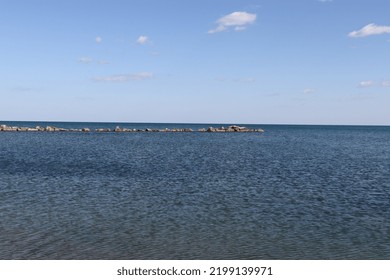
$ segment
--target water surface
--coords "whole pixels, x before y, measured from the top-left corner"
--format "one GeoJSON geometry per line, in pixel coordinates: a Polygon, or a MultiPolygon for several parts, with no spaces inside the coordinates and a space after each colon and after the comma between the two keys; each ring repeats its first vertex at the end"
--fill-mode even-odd
{"type": "MultiPolygon", "coordinates": [[[[0,132],[0,259],[390,259],[390,127],[314,126],[263,126],[265,133],[43,133],[0,132]]],[[[207,125],[153,124],[119,124],[123,127],[136,128],[207,127],[207,125]]],[[[58,123],[53,125],[67,128],[92,127],[114,127],[118,124],[58,123]]],[[[24,123],[26,127],[43,123],[24,123]]]]}

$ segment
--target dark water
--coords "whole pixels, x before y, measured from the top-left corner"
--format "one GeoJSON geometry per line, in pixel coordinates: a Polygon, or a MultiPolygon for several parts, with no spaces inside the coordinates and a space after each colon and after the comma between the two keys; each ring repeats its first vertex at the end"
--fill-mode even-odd
{"type": "MultiPolygon", "coordinates": [[[[0,132],[0,259],[390,259],[390,127],[306,126],[253,126],[264,128],[266,133],[227,133],[42,133],[0,132]]],[[[130,124],[123,127],[192,127],[187,125],[147,124],[130,124]]],[[[115,127],[116,124],[65,124],[61,127],[115,127]]]]}

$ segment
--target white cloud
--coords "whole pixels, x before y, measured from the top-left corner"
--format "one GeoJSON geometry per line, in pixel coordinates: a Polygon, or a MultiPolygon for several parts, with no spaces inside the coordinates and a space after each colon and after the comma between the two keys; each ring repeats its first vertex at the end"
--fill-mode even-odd
{"type": "Polygon", "coordinates": [[[81,57],[83,58],[79,58],[78,61],[80,63],[84,64],[88,64],[92,63],[93,59],[89,57],[81,57]]]}
{"type": "Polygon", "coordinates": [[[390,87],[390,80],[389,80],[382,81],[382,85],[381,83],[382,87],[390,87]]]}
{"type": "Polygon", "coordinates": [[[390,33],[390,26],[380,26],[373,23],[372,23],[365,26],[361,29],[356,31],[353,31],[348,34],[349,37],[364,37],[374,35],[378,35],[388,33],[390,33]]]}
{"type": "Polygon", "coordinates": [[[147,36],[142,35],[140,36],[139,37],[136,42],[137,42],[137,43],[142,45],[147,43],[149,40],[147,36]]]}
{"type": "Polygon", "coordinates": [[[154,77],[153,73],[147,72],[138,72],[140,73],[136,73],[124,75],[115,75],[99,77],[94,78],[95,81],[102,82],[119,82],[138,81],[143,80],[150,79],[154,77]]]}
{"type": "Polygon", "coordinates": [[[221,18],[217,20],[217,27],[214,29],[209,30],[208,33],[211,34],[227,30],[230,27],[234,27],[235,32],[236,31],[241,31],[246,29],[246,28],[249,24],[253,24],[256,20],[257,15],[245,12],[234,12],[221,18]]]}
{"type": "Polygon", "coordinates": [[[100,43],[102,42],[102,38],[99,36],[95,38],[95,42],[99,44],[100,43]]]}
{"type": "Polygon", "coordinates": [[[315,93],[315,90],[311,88],[308,88],[304,89],[303,93],[306,94],[311,94],[315,93]]]}
{"type": "Polygon", "coordinates": [[[362,81],[359,83],[359,87],[362,88],[366,88],[371,87],[375,84],[374,83],[372,80],[368,80],[366,81],[362,81]]]}
{"type": "Polygon", "coordinates": [[[324,3],[333,2],[333,0],[318,0],[318,2],[324,3]]]}
{"type": "Polygon", "coordinates": [[[233,29],[236,31],[242,31],[246,29],[246,26],[238,26],[233,29]]]}
{"type": "Polygon", "coordinates": [[[99,60],[95,61],[95,60],[89,57],[82,57],[78,59],[78,62],[82,64],[87,64],[96,63],[100,65],[105,65],[110,64],[110,62],[105,60],[99,60]]]}

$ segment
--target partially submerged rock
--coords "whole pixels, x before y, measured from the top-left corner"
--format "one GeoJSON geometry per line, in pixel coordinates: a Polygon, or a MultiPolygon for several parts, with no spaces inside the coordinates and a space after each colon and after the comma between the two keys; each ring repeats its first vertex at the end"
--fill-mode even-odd
{"type": "Polygon", "coordinates": [[[223,126],[218,128],[210,127],[207,128],[207,130],[204,129],[200,129],[197,131],[202,132],[264,132],[264,130],[260,129],[251,129],[246,127],[242,127],[237,125],[232,125],[228,127],[223,127],[223,126]]]}

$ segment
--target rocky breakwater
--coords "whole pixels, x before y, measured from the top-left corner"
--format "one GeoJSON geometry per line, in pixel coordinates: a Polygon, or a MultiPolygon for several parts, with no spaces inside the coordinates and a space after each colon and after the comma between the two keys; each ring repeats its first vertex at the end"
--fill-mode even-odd
{"type": "Polygon", "coordinates": [[[68,129],[51,126],[41,127],[43,126],[29,127],[20,127],[14,126],[0,125],[0,132],[87,132],[91,131],[87,128],[77,129],[68,129]]]}
{"type": "MultiPolygon", "coordinates": [[[[29,127],[24,127],[10,126],[2,124],[4,125],[0,125],[0,132],[81,132],[88,133],[92,131],[88,128],[74,129],[68,129],[51,126],[41,127],[42,126],[37,126],[33,128],[29,127]]],[[[118,126],[113,130],[109,128],[98,128],[93,131],[101,133],[108,132],[114,132],[118,133],[123,132],[194,132],[194,130],[190,128],[176,128],[154,129],[148,128],[144,129],[140,129],[122,128],[118,126]]],[[[264,129],[251,129],[246,127],[242,127],[237,125],[233,125],[226,127],[221,127],[215,128],[211,127],[198,129],[197,132],[264,132],[264,129]]]]}
{"type": "Polygon", "coordinates": [[[264,130],[262,129],[251,129],[246,127],[242,127],[237,125],[230,125],[232,126],[224,127],[223,126],[218,128],[210,127],[206,129],[199,129],[200,132],[264,132],[264,130]]]}
{"type": "Polygon", "coordinates": [[[168,129],[170,128],[158,129],[147,128],[145,129],[136,129],[122,128],[118,126],[114,129],[114,132],[193,132],[193,129],[189,128],[176,128],[168,129]]]}

